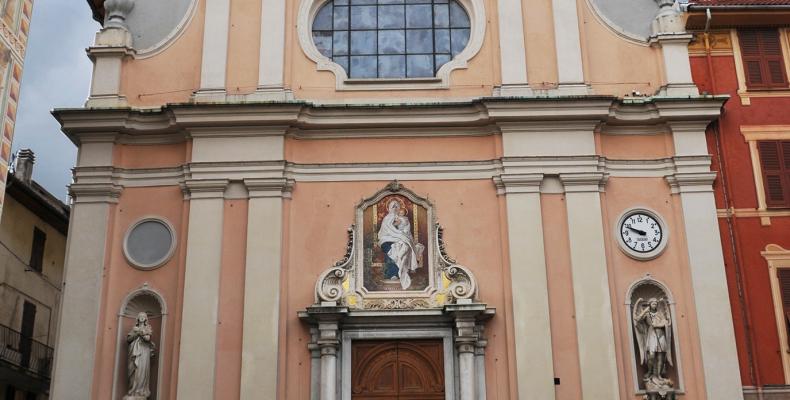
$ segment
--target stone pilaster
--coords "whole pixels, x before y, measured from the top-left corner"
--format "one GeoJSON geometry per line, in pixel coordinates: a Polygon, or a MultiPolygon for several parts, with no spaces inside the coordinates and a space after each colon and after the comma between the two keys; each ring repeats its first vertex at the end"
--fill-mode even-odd
{"type": "Polygon", "coordinates": [[[523,400],[532,399],[538,400],[553,399],[555,395],[553,362],[547,275],[546,267],[540,194],[540,186],[543,179],[543,174],[504,174],[494,179],[499,194],[506,197],[508,228],[508,242],[512,291],[512,316],[515,344],[516,373],[518,385],[518,398],[523,400]]]}
{"type": "Polygon", "coordinates": [[[584,399],[619,399],[619,387],[615,348],[614,330],[604,237],[603,220],[600,194],[607,177],[601,173],[582,173],[580,174],[560,174],[560,179],[565,188],[574,301],[578,349],[581,375],[582,395],[584,399]]]}
{"type": "Polygon", "coordinates": [[[680,197],[690,272],[697,322],[707,399],[743,399],[734,331],[729,298],[714,195],[712,186],[716,176],[716,172],[710,171],[710,161],[699,162],[699,156],[708,154],[705,139],[705,122],[689,123],[670,123],[677,155],[675,159],[676,172],[666,178],[673,193],[680,197]]]}
{"type": "Polygon", "coordinates": [[[94,383],[97,346],[104,274],[108,232],[113,206],[117,201],[123,189],[112,181],[112,137],[102,141],[96,141],[81,148],[75,171],[75,182],[70,187],[70,193],[73,199],[64,270],[64,279],[60,315],[64,316],[60,322],[55,345],[54,363],[52,375],[51,399],[91,399],[94,383]],[[99,170],[99,174],[94,173],[90,179],[81,177],[82,169],[99,170]]]}
{"type": "Polygon", "coordinates": [[[225,179],[214,180],[187,180],[184,185],[185,195],[190,201],[182,314],[179,358],[177,399],[210,400],[214,398],[214,391],[216,371],[216,358],[212,355],[216,353],[219,297],[219,287],[222,249],[224,193],[229,181],[225,179]]]}
{"type": "Polygon", "coordinates": [[[249,194],[246,262],[245,273],[244,312],[242,351],[241,399],[276,398],[279,354],[279,342],[280,276],[282,260],[282,242],[283,198],[289,197],[293,182],[283,178],[263,178],[261,179],[245,179],[244,183],[249,194]]]}
{"type": "Polygon", "coordinates": [[[518,0],[498,0],[499,36],[501,74],[502,82],[501,86],[495,89],[495,96],[532,96],[533,93],[528,84],[524,30],[524,20],[522,10],[522,2],[518,0]]]}

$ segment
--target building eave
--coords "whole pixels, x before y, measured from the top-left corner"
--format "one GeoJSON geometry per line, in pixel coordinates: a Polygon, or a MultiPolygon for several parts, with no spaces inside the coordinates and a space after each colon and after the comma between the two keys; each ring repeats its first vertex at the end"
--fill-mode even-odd
{"type": "Polygon", "coordinates": [[[717,5],[691,4],[688,8],[688,17],[686,21],[686,28],[693,31],[705,30],[706,25],[710,29],[750,28],[765,27],[781,27],[790,26],[790,4],[786,5],[717,5]],[[711,18],[708,22],[707,13],[710,9],[711,18]]]}
{"type": "Polygon", "coordinates": [[[14,174],[9,173],[6,188],[6,193],[45,222],[53,227],[63,235],[67,235],[70,215],[70,208],[34,181],[27,183],[14,176],[14,174]]]}

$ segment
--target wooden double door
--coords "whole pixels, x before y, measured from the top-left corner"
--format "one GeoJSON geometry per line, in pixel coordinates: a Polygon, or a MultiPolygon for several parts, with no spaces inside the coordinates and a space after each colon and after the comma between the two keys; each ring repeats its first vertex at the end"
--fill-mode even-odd
{"type": "Polygon", "coordinates": [[[357,341],[352,343],[352,370],[351,391],[353,400],[445,400],[445,384],[443,342],[439,340],[404,340],[402,341],[357,341]]]}

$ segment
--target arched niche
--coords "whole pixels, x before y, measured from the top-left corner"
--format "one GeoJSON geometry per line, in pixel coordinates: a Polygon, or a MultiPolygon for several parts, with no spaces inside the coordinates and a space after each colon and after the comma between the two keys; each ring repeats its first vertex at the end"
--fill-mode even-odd
{"type": "Polygon", "coordinates": [[[631,367],[635,394],[648,396],[646,385],[643,381],[647,368],[640,360],[640,351],[634,323],[634,312],[636,307],[640,307],[651,299],[664,299],[666,308],[668,307],[671,322],[670,331],[671,335],[670,339],[672,366],[667,365],[666,377],[674,381],[674,394],[684,394],[684,386],[681,359],[681,352],[676,314],[676,304],[672,293],[666,285],[648,274],[631,284],[627,292],[625,305],[628,324],[628,334],[631,351],[631,367]],[[640,299],[644,300],[641,304],[637,304],[640,299]]]}
{"type": "Polygon", "coordinates": [[[126,335],[134,326],[137,315],[141,312],[146,312],[149,318],[149,322],[153,330],[153,336],[152,340],[156,346],[155,358],[151,362],[150,386],[151,392],[150,400],[161,399],[161,380],[163,368],[163,351],[165,347],[165,330],[167,319],[167,308],[163,296],[146,284],[129,293],[122,303],[118,314],[116,348],[113,389],[113,399],[122,400],[128,389],[127,362],[127,350],[126,335]]]}

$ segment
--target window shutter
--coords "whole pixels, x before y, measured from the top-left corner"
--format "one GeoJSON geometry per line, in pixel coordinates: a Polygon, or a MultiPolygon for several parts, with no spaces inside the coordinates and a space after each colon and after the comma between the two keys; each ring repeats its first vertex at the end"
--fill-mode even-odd
{"type": "Polygon", "coordinates": [[[779,282],[779,288],[782,300],[782,305],[784,313],[786,319],[790,319],[790,269],[783,268],[779,268],[777,271],[777,275],[779,282]]]}
{"type": "Polygon", "coordinates": [[[787,87],[787,80],[779,32],[775,29],[751,29],[739,31],[739,37],[747,86],[753,88],[764,88],[787,87]]]}
{"type": "Polygon", "coordinates": [[[758,148],[765,190],[766,201],[767,207],[787,207],[790,203],[790,141],[759,141],[758,148]]]}
{"type": "Polygon", "coordinates": [[[45,248],[46,238],[46,234],[41,230],[35,227],[34,228],[32,246],[30,261],[29,266],[34,270],[38,272],[42,272],[43,268],[43,260],[45,248]]]}

